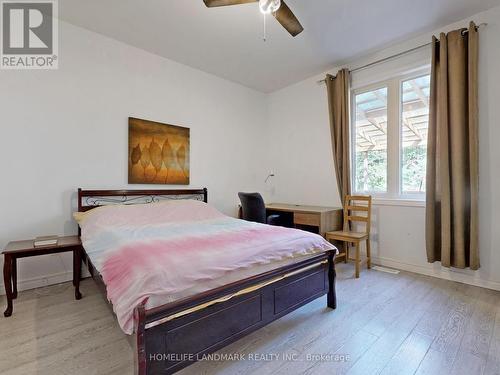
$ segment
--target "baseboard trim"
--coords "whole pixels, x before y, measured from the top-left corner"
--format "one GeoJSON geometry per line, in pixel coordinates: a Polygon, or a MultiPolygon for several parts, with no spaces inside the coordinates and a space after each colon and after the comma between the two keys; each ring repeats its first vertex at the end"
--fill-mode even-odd
{"type": "Polygon", "coordinates": [[[425,275],[462,283],[494,290],[500,291],[500,282],[496,281],[481,279],[474,276],[465,272],[468,272],[468,270],[451,269],[443,267],[436,268],[432,263],[426,266],[403,262],[389,258],[379,257],[372,257],[372,262],[377,265],[389,267],[401,270],[425,275]]]}
{"type": "MultiPolygon", "coordinates": [[[[27,290],[61,283],[71,281],[73,277],[72,271],[65,271],[63,272],[27,279],[22,280],[18,280],[17,286],[19,291],[27,290]]],[[[5,290],[4,285],[2,282],[0,285],[0,295],[5,295],[5,290]]]]}

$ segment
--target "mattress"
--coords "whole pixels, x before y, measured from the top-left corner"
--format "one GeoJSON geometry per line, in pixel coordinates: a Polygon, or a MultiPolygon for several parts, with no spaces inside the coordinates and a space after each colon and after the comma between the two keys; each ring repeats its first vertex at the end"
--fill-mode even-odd
{"type": "Polygon", "coordinates": [[[106,284],[107,297],[112,304],[121,328],[128,334],[132,333],[134,325],[133,311],[140,303],[149,309],[239,280],[299,261],[318,253],[336,248],[318,235],[304,231],[249,222],[228,217],[203,202],[184,200],[149,204],[107,206],[94,209],[77,216],[82,232],[82,242],[87,254],[106,284]]]}

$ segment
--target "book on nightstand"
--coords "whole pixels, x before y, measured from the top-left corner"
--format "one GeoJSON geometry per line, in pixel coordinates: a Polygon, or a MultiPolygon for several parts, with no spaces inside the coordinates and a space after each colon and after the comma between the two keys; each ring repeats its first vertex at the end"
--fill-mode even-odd
{"type": "Polygon", "coordinates": [[[47,246],[56,245],[58,241],[58,236],[39,236],[41,237],[36,237],[34,240],[34,247],[40,247],[47,246]]]}

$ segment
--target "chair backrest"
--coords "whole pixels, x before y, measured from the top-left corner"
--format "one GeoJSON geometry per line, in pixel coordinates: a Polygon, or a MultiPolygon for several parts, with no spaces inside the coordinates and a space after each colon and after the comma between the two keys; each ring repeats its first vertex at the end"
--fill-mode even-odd
{"type": "Polygon", "coordinates": [[[351,222],[361,222],[365,223],[366,233],[370,234],[371,214],[371,196],[353,195],[348,195],[345,197],[344,208],[344,230],[348,230],[349,226],[351,222]]]}
{"type": "Polygon", "coordinates": [[[239,192],[238,195],[241,203],[242,209],[242,219],[249,221],[257,222],[266,224],[266,210],[264,201],[260,193],[247,193],[239,192]]]}

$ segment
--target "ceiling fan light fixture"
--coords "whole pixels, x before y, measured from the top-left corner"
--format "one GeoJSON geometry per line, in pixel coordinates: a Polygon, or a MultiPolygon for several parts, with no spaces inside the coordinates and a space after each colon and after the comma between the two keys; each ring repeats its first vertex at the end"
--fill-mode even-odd
{"type": "Polygon", "coordinates": [[[275,12],[280,8],[281,4],[281,0],[259,0],[259,6],[261,13],[266,14],[270,14],[275,12]]]}

